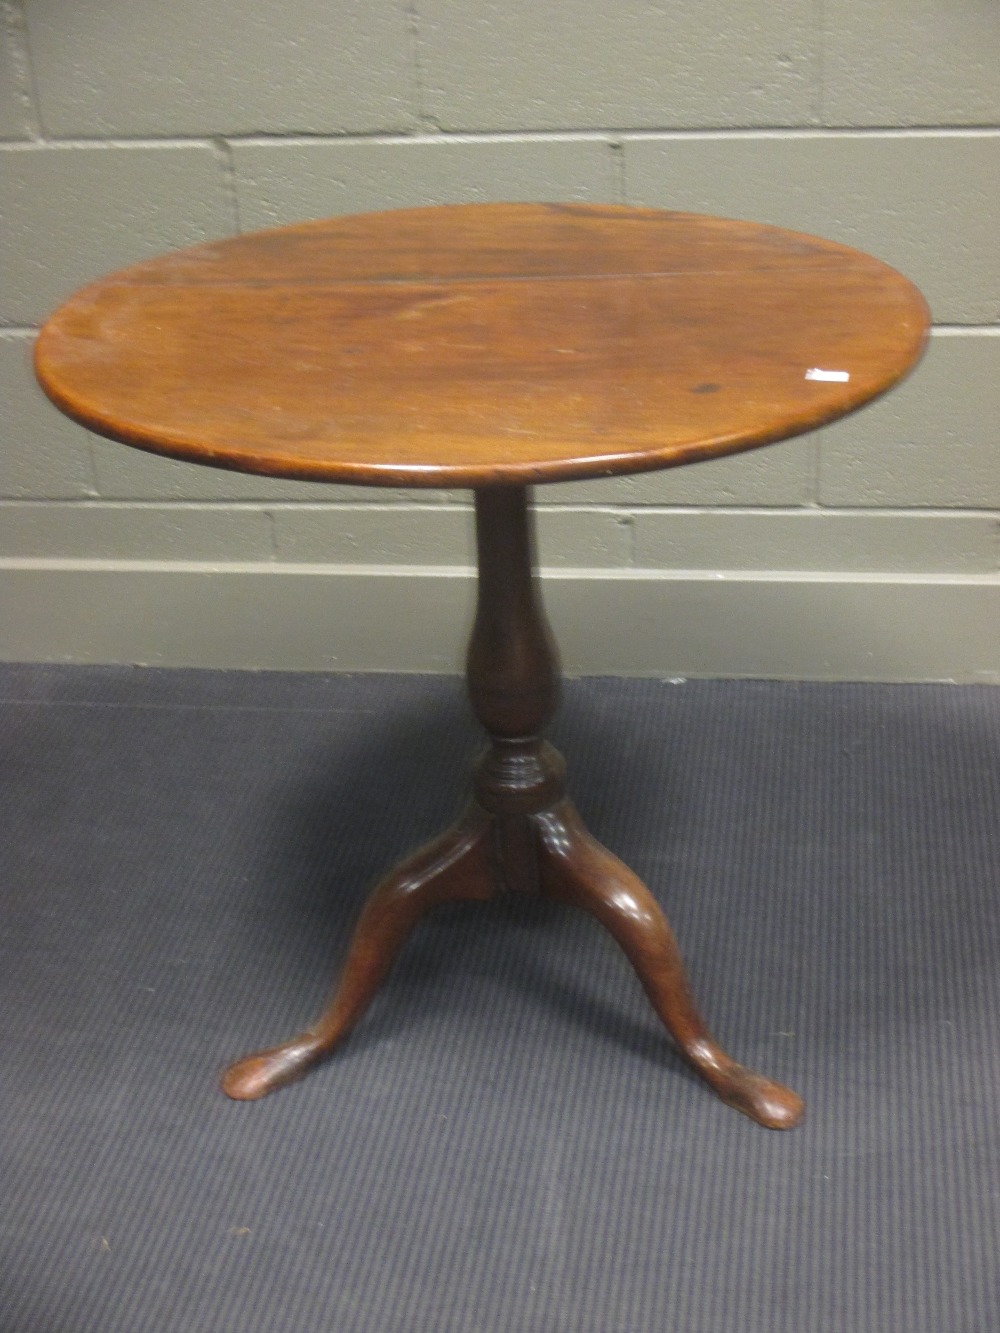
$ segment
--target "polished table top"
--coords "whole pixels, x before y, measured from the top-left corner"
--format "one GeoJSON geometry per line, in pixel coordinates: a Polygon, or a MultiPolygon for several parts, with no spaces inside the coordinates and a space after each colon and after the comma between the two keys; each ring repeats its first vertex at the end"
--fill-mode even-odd
{"type": "Polygon", "coordinates": [[[335,218],[208,244],[136,265],[83,288],[50,318],[37,343],[36,366],[42,386],[62,410],[99,434],[173,457],[265,475],[378,485],[443,486],[521,485],[649,470],[739,451],[803,432],[849,412],[893,385],[920,358],[929,320],[923,297],[903,276],[869,256],[824,240],[750,223],[616,206],[499,204],[448,206],[335,218]]]}

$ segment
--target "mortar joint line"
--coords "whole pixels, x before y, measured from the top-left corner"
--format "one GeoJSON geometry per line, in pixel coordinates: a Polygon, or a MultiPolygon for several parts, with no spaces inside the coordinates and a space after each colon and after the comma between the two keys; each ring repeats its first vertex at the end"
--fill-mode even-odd
{"type": "Polygon", "coordinates": [[[415,96],[415,111],[417,121],[423,132],[433,134],[442,134],[442,125],[430,114],[427,104],[427,94],[426,73],[422,56],[420,25],[420,17],[416,0],[405,0],[404,13],[411,57],[415,96]]]}
{"type": "Polygon", "coordinates": [[[230,143],[223,135],[210,140],[220,168],[223,202],[235,235],[242,235],[242,227],[239,198],[234,159],[230,143]]]}
{"type": "Polygon", "coordinates": [[[273,508],[267,507],[262,510],[263,515],[266,525],[269,549],[269,557],[272,562],[278,562],[278,545],[276,520],[273,508]]]}
{"type": "Polygon", "coordinates": [[[24,13],[22,0],[0,0],[0,26],[7,34],[15,70],[16,93],[25,113],[25,130],[31,141],[42,142],[46,139],[41,119],[40,103],[30,47],[26,17],[24,13]]]}
{"type": "Polygon", "coordinates": [[[626,158],[623,141],[619,138],[608,139],[608,148],[612,156],[612,162],[614,166],[615,186],[618,196],[618,202],[624,205],[628,202],[626,168],[626,158]]]}
{"type": "MultiPolygon", "coordinates": [[[[452,129],[443,127],[437,118],[428,113],[423,116],[424,128],[349,132],[225,132],[226,144],[266,147],[336,146],[362,144],[400,145],[441,141],[470,144],[614,142],[626,147],[630,142],[699,140],[730,141],[752,140],[915,139],[955,139],[1000,138],[1000,124],[890,126],[813,125],[698,127],[590,127],[567,130],[536,129],[509,131],[452,129]]],[[[39,139],[3,141],[3,151],[77,148],[126,149],[213,146],[219,139],[210,133],[169,134],[52,135],[42,130],[39,139]]]]}
{"type": "Polygon", "coordinates": [[[94,446],[96,440],[88,433],[85,437],[85,455],[88,472],[88,488],[85,498],[89,500],[101,500],[99,475],[94,446]]]}
{"type": "Polygon", "coordinates": [[[820,127],[824,126],[826,111],[826,12],[825,0],[815,0],[815,12],[817,43],[815,69],[816,84],[815,111],[816,124],[820,127]]]}
{"type": "Polygon", "coordinates": [[[1000,336],[1000,323],[992,323],[988,324],[934,324],[929,331],[932,337],[991,337],[1000,336]]]}
{"type": "Polygon", "coordinates": [[[823,453],[822,440],[824,433],[822,429],[815,432],[814,445],[814,455],[811,482],[811,493],[805,497],[805,505],[821,506],[823,453]]]}

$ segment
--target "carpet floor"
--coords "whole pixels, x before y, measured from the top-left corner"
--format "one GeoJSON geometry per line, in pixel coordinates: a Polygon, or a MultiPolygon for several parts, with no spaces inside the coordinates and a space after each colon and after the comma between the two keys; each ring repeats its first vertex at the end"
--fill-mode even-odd
{"type": "Polygon", "coordinates": [[[991,1333],[1000,1305],[1000,693],[986,687],[586,680],[568,683],[553,738],[569,759],[572,794],[593,831],[645,878],[669,914],[705,1018],[732,1055],[793,1086],[808,1102],[805,1123],[788,1134],[767,1132],[717,1101],[676,1056],[617,947],[590,918],[546,903],[450,906],[424,921],[355,1036],[308,1079],[258,1103],[231,1103],[215,1087],[226,1059],[290,1035],[318,1013],[367,888],[393,861],[453,818],[479,741],[456,679],[6,665],[0,669],[3,837],[0,841],[0,1332],[5,1333],[843,1333],[991,1333]]]}

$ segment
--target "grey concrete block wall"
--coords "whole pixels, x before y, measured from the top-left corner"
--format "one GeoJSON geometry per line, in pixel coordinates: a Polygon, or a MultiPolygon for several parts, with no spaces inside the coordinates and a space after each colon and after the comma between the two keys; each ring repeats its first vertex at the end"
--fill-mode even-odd
{"type": "Polygon", "coordinates": [[[0,232],[0,273],[4,274],[0,308],[4,321],[17,325],[37,324],[68,291],[110,270],[169,249],[212,239],[233,229],[215,149],[209,145],[167,145],[121,146],[89,143],[72,145],[27,145],[6,150],[0,158],[0,197],[3,201],[3,228],[0,232]]]}
{"type": "Polygon", "coordinates": [[[830,506],[1000,508],[1000,467],[998,461],[1000,426],[1000,336],[943,331],[934,336],[918,374],[864,412],[828,428],[823,433],[817,495],[821,504],[830,506]]]}
{"type": "Polygon", "coordinates": [[[1000,248],[994,242],[1000,231],[1000,134],[963,134],[918,130],[905,135],[837,132],[792,136],[648,136],[624,140],[627,202],[766,221],[795,230],[821,234],[872,253],[907,274],[921,287],[938,322],[967,324],[1000,322],[1000,248]]]}
{"type": "MultiPolygon", "coordinates": [[[[91,570],[106,590],[118,569],[141,581],[145,561],[164,589],[164,570],[272,574],[347,580],[329,604],[371,618],[392,578],[440,568],[452,580],[471,558],[468,494],[382,491],[277,481],[189,467],[99,440],[57,415],[34,385],[29,367],[33,332],[50,308],[86,279],[162,250],[308,217],[447,201],[525,199],[625,202],[746,217],[830,236],[877,254],[913,277],[929,297],[937,327],[927,358],[908,383],[877,405],[813,435],[736,457],[645,476],[553,486],[540,491],[542,561],[563,579],[578,571],[590,596],[617,606],[624,580],[638,579],[644,607],[656,588],[737,574],[746,588],[812,579],[973,582],[978,599],[1000,578],[1000,247],[1000,9],[982,0],[670,0],[570,0],[556,5],[517,0],[291,0],[280,8],[235,0],[0,1],[0,577],[73,573],[74,598],[91,570]]],[[[30,622],[30,604],[0,654],[129,659],[128,640],[104,644],[92,623],[86,646],[30,622]]],[[[742,674],[738,643],[727,657],[721,630],[716,672],[742,674]]],[[[658,653],[636,628],[635,670],[647,670],[658,653]]],[[[322,665],[290,639],[289,665],[322,665]]],[[[955,667],[973,677],[1000,668],[998,661],[955,667]]],[[[809,672],[798,643],[787,669],[809,672]]],[[[399,667],[417,665],[401,637],[399,667]]],[[[206,643],[204,661],[219,662],[224,650],[206,643]]],[[[934,616],[948,603],[935,583],[934,616]]]]}
{"type": "Polygon", "coordinates": [[[13,12],[5,5],[0,6],[0,140],[26,138],[28,133],[30,106],[23,80],[20,53],[15,33],[13,12]]]}
{"type": "Polygon", "coordinates": [[[826,124],[859,126],[972,125],[995,124],[1000,96],[1000,62],[997,58],[997,12],[990,0],[955,0],[946,6],[935,0],[868,0],[824,0],[825,22],[823,112],[826,124]]]}
{"type": "Polygon", "coordinates": [[[620,169],[607,139],[577,136],[512,140],[475,140],[451,138],[439,134],[392,141],[243,142],[232,145],[240,223],[246,230],[280,225],[304,218],[442,203],[515,201],[605,201],[616,198],[620,169]]]}
{"type": "Polygon", "coordinates": [[[54,136],[130,136],[372,132],[413,128],[417,122],[417,82],[410,17],[405,0],[334,0],[296,0],[276,6],[229,0],[122,0],[94,5],[55,0],[23,0],[41,122],[54,136]]]}
{"type": "Polygon", "coordinates": [[[652,4],[645,0],[567,0],[559,4],[522,0],[420,0],[420,46],[427,110],[443,129],[560,130],[613,127],[798,125],[815,115],[820,37],[814,0],[751,1],[738,7],[729,0],[652,4]]]}

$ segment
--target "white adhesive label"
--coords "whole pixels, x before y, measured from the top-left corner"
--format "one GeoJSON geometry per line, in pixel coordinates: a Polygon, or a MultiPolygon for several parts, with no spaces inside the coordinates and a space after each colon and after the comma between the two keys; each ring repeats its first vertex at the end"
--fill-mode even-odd
{"type": "Polygon", "coordinates": [[[850,378],[849,372],[841,370],[829,370],[817,368],[811,368],[806,370],[805,375],[806,380],[825,382],[848,382],[850,378]]]}

